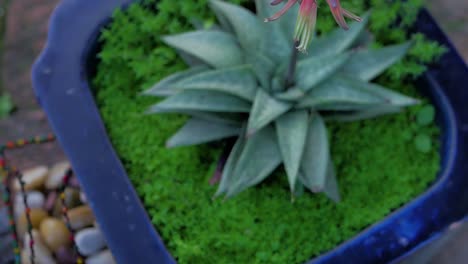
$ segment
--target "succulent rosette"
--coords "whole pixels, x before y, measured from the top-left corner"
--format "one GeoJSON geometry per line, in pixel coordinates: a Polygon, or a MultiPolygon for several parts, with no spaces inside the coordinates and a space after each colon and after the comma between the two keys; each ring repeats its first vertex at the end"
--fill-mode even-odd
{"type": "MultiPolygon", "coordinates": [[[[178,51],[190,66],[187,70],[179,72],[165,78],[146,91],[144,95],[166,97],[147,111],[151,114],[182,113],[192,117],[167,142],[168,147],[186,146],[232,138],[237,139],[227,158],[215,196],[231,197],[250,187],[260,183],[282,164],[285,169],[292,195],[304,187],[315,193],[322,192],[335,201],[339,200],[338,186],[330,151],[326,122],[359,120],[400,111],[402,108],[416,104],[417,100],[370,82],[390,66],[401,59],[409,48],[409,43],[370,50],[368,43],[362,41],[369,15],[363,16],[362,22],[353,22],[347,31],[340,29],[313,40],[307,54],[300,54],[291,83],[285,80],[289,59],[294,52],[292,48],[294,32],[298,35],[297,24],[308,23],[312,21],[296,22],[295,16],[301,7],[280,1],[273,7],[263,0],[256,0],[256,14],[242,7],[217,0],[211,0],[210,5],[220,24],[208,29],[200,28],[194,31],[163,37],[164,42],[178,51]],[[264,19],[277,16],[279,20],[272,23],[264,23],[264,19]]],[[[334,17],[350,16],[347,11],[339,7],[334,17]]],[[[315,1],[303,0],[301,4],[312,3],[308,8],[315,9],[315,1]]],[[[329,3],[340,3],[330,0],[329,3]]]]}

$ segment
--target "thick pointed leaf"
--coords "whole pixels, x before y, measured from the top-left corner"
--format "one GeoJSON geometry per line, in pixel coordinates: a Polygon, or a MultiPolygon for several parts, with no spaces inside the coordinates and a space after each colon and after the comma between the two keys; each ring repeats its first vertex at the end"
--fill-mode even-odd
{"type": "Polygon", "coordinates": [[[291,190],[293,193],[297,181],[297,177],[307,137],[308,125],[308,119],[309,115],[307,110],[299,110],[286,113],[275,121],[278,142],[291,190]]]}
{"type": "Polygon", "coordinates": [[[251,65],[259,82],[261,86],[264,90],[269,91],[271,84],[271,78],[273,74],[275,66],[275,63],[263,54],[253,51],[246,51],[246,59],[247,63],[251,65]]]}
{"type": "Polygon", "coordinates": [[[365,28],[370,14],[366,14],[363,18],[362,22],[354,22],[350,24],[349,30],[345,30],[338,28],[332,32],[314,41],[313,40],[309,49],[309,57],[337,54],[351,47],[353,44],[359,37],[361,33],[365,28]]]}
{"type": "Polygon", "coordinates": [[[163,38],[164,42],[170,46],[194,56],[212,66],[218,68],[240,65],[243,60],[242,52],[235,38],[230,34],[224,32],[212,30],[201,30],[199,31],[189,32],[176,35],[167,36],[163,38]]]}
{"type": "Polygon", "coordinates": [[[249,112],[250,108],[250,103],[235,96],[227,95],[219,92],[195,90],[187,90],[174,95],[151,107],[147,112],[150,113],[164,113],[173,112],[196,111],[221,112],[249,112]]]}
{"type": "Polygon", "coordinates": [[[353,83],[363,91],[365,91],[381,97],[386,103],[386,104],[397,107],[405,107],[417,104],[419,103],[419,100],[412,98],[392,90],[388,89],[377,84],[364,82],[353,78],[348,76],[340,76],[336,79],[340,79],[344,82],[353,83]]]}
{"type": "Polygon", "coordinates": [[[227,124],[230,125],[240,126],[241,123],[242,125],[243,119],[242,114],[236,113],[221,113],[213,112],[193,111],[187,111],[183,112],[179,112],[179,113],[188,115],[209,121],[227,124]]]}
{"type": "Polygon", "coordinates": [[[330,153],[327,133],[324,121],[318,113],[314,113],[309,124],[307,139],[305,148],[301,164],[301,170],[304,175],[304,183],[312,192],[319,192],[323,190],[326,183],[328,164],[330,160],[330,153]]]}
{"type": "MultiPolygon", "coordinates": [[[[273,26],[279,28],[283,34],[285,38],[292,41],[294,36],[294,31],[299,10],[299,4],[295,4],[284,14],[277,20],[269,23],[268,22],[267,26],[273,26]]],[[[282,3],[274,6],[269,4],[272,1],[264,0],[255,0],[256,6],[256,13],[260,20],[263,21],[267,18],[270,17],[281,9],[282,9],[285,3],[282,3]]]]}
{"type": "Polygon", "coordinates": [[[362,109],[362,107],[373,106],[380,104],[386,103],[384,99],[380,96],[363,89],[362,87],[370,84],[357,80],[347,80],[342,78],[334,77],[323,83],[316,88],[313,89],[298,103],[297,108],[313,108],[319,110],[351,110],[362,109]]]}
{"type": "Polygon", "coordinates": [[[405,44],[390,46],[384,48],[373,50],[362,50],[354,53],[341,70],[341,72],[347,75],[366,81],[368,81],[376,77],[393,64],[401,59],[405,55],[409,48],[411,44],[406,42],[405,44]]]}
{"type": "Polygon", "coordinates": [[[245,126],[241,132],[241,133],[229,155],[229,156],[224,166],[222,174],[220,183],[214,197],[217,197],[221,195],[226,193],[233,184],[235,176],[234,171],[238,162],[239,158],[243,152],[246,141],[246,137],[244,136],[245,132],[245,126]]]}
{"type": "Polygon", "coordinates": [[[252,109],[250,113],[247,129],[247,135],[251,135],[267,125],[275,119],[287,111],[292,108],[292,104],[277,100],[261,89],[258,89],[252,109]]]}
{"type": "Polygon", "coordinates": [[[298,63],[296,72],[295,77],[296,82],[295,85],[305,91],[309,91],[318,84],[329,77],[333,74],[337,72],[339,68],[343,66],[350,56],[350,53],[345,53],[341,54],[336,54],[325,56],[319,56],[303,60],[298,63]]]}
{"type": "Polygon", "coordinates": [[[376,106],[372,106],[361,110],[345,112],[335,112],[331,114],[325,116],[325,119],[328,120],[343,122],[348,122],[357,121],[361,120],[374,118],[380,116],[390,114],[397,113],[402,111],[402,107],[399,107],[391,105],[378,105],[376,106]]]}
{"type": "Polygon", "coordinates": [[[293,49],[294,42],[292,37],[290,38],[286,38],[280,29],[276,27],[268,27],[276,22],[270,22],[264,28],[262,37],[263,41],[261,42],[260,49],[261,53],[266,55],[270,59],[274,60],[275,63],[279,63],[289,59],[292,53],[293,49]]]}
{"type": "Polygon", "coordinates": [[[231,197],[252,186],[257,184],[262,181],[273,172],[275,168],[279,166],[281,162],[281,156],[276,137],[274,126],[268,126],[259,131],[254,135],[246,140],[245,146],[236,164],[232,179],[233,179],[232,185],[228,187],[226,198],[231,197]]]}
{"type": "Polygon", "coordinates": [[[217,0],[211,0],[210,3],[212,8],[223,15],[231,25],[242,47],[246,50],[256,50],[260,44],[261,40],[262,27],[261,23],[258,19],[253,13],[246,9],[240,6],[224,2],[217,0]]]}
{"type": "Polygon", "coordinates": [[[196,57],[185,52],[181,50],[176,50],[180,57],[185,63],[191,67],[204,66],[208,68],[209,67],[207,63],[196,57]]]}
{"type": "Polygon", "coordinates": [[[184,71],[181,71],[171,75],[161,80],[153,86],[147,90],[142,93],[143,95],[160,96],[167,96],[175,94],[177,91],[173,89],[173,84],[183,79],[194,75],[207,70],[208,68],[204,66],[199,66],[197,67],[190,68],[184,71]]]}
{"type": "Polygon", "coordinates": [[[208,71],[193,75],[188,78],[185,78],[173,84],[174,88],[171,90],[207,90],[219,92],[237,96],[248,101],[253,101],[256,93],[257,86],[257,82],[250,66],[239,66],[237,67],[220,69],[208,71]]]}
{"type": "Polygon", "coordinates": [[[327,169],[327,173],[325,186],[323,191],[325,195],[335,202],[337,203],[341,200],[340,196],[338,184],[336,177],[335,169],[333,165],[333,163],[330,158],[327,169]]]}
{"type": "Polygon", "coordinates": [[[202,119],[196,118],[192,118],[175,134],[166,142],[166,147],[174,147],[195,145],[234,136],[239,135],[241,130],[240,126],[229,125],[222,123],[213,122],[202,119]]]}
{"type": "Polygon", "coordinates": [[[306,95],[306,92],[302,89],[298,87],[295,86],[290,88],[287,90],[288,91],[277,93],[273,96],[278,99],[289,101],[293,101],[295,102],[302,98],[306,95]]]}
{"type": "Polygon", "coordinates": [[[222,11],[218,9],[212,8],[211,8],[215,15],[219,24],[220,29],[223,31],[234,34],[234,30],[231,24],[228,19],[222,11]]]}
{"type": "MultiPolygon", "coordinates": [[[[280,63],[289,58],[292,51],[294,41],[293,39],[293,35],[286,36],[285,32],[282,25],[282,20],[287,18],[283,17],[276,21],[270,22],[266,24],[263,24],[262,29],[263,27],[262,39],[260,47],[260,52],[265,54],[269,58],[275,61],[275,63],[280,63]]],[[[275,6],[270,6],[269,1],[263,0],[255,0],[256,3],[257,15],[260,21],[264,21],[264,19],[270,17],[279,10],[280,10],[283,5],[284,4],[280,4],[275,6]]],[[[295,21],[295,18],[292,20],[295,21]]]]}

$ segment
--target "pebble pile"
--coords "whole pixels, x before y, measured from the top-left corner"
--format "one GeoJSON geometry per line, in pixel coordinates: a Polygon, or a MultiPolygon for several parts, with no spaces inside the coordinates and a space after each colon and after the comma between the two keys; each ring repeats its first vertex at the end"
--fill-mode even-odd
{"type": "Polygon", "coordinates": [[[112,264],[116,263],[109,249],[107,249],[106,242],[102,233],[97,225],[91,208],[87,205],[86,196],[80,190],[79,184],[73,175],[69,180],[64,180],[70,167],[69,163],[65,161],[56,164],[51,168],[40,166],[22,172],[22,179],[26,198],[22,194],[21,185],[18,179],[14,179],[11,188],[14,194],[14,214],[17,230],[18,239],[22,245],[21,256],[21,264],[31,264],[31,254],[34,254],[34,263],[47,264],[61,263],[66,264],[71,263],[104,264],[112,264]],[[28,233],[28,222],[33,230],[28,233]],[[25,199],[28,207],[25,206],[25,199]],[[64,182],[69,183],[64,186],[64,182]]]}

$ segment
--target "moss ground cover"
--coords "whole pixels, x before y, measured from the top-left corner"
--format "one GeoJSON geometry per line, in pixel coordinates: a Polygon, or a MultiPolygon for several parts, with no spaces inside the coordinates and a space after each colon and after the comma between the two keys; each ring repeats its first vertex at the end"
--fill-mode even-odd
{"type": "MultiPolygon", "coordinates": [[[[301,263],[328,250],[351,237],[424,191],[434,180],[439,167],[438,140],[438,129],[434,124],[418,125],[417,118],[427,102],[402,113],[373,120],[350,123],[330,123],[330,140],[343,202],[335,204],[323,196],[306,193],[291,204],[287,181],[282,167],[277,171],[278,176],[242,193],[233,199],[225,202],[211,199],[217,187],[208,184],[221,148],[221,143],[208,145],[167,150],[164,145],[166,139],[178,129],[186,117],[175,115],[143,115],[144,111],[156,101],[152,98],[142,97],[138,94],[163,77],[186,67],[172,50],[161,43],[159,36],[189,30],[192,17],[198,19],[207,26],[215,22],[204,0],[197,1],[147,0],[124,11],[117,11],[111,24],[102,34],[103,47],[99,55],[100,60],[97,73],[93,81],[98,105],[112,141],[152,219],[170,251],[180,263],[301,263]],[[422,153],[414,141],[420,134],[432,138],[432,147],[422,153]]],[[[396,1],[391,4],[384,0],[360,1],[356,0],[343,3],[347,9],[360,13],[373,6],[370,28],[376,39],[375,46],[401,42],[407,39],[406,30],[414,20],[419,1],[396,1]],[[389,27],[399,21],[399,27],[389,27]]],[[[394,66],[379,78],[378,82],[412,96],[421,98],[409,82],[424,70],[423,63],[429,63],[444,49],[417,34],[412,36],[416,43],[406,59],[394,66]]],[[[318,30],[325,33],[335,27],[332,17],[324,7],[319,11],[318,30]]],[[[250,1],[237,0],[232,2],[245,3],[250,1]]]]}

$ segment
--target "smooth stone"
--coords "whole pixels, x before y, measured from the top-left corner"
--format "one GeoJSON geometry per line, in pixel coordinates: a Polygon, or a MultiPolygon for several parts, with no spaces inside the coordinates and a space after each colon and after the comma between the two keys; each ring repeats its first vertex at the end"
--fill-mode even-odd
{"type": "Polygon", "coordinates": [[[54,190],[58,188],[63,185],[63,180],[67,171],[70,167],[70,163],[68,161],[64,161],[56,164],[50,169],[49,174],[45,182],[45,187],[49,190],[54,190]]]}
{"type": "Polygon", "coordinates": [[[116,262],[110,250],[103,250],[105,251],[101,251],[101,252],[91,256],[86,259],[86,264],[116,264],[116,262]]]}
{"type": "MultiPolygon", "coordinates": [[[[65,204],[68,210],[70,210],[82,204],[80,199],[79,196],[79,191],[73,188],[66,188],[64,192],[65,196],[65,204]]],[[[57,198],[55,201],[53,208],[52,214],[54,217],[61,218],[63,213],[62,212],[63,203],[62,203],[61,199],[57,198]]]]}
{"type": "MultiPolygon", "coordinates": [[[[44,194],[38,191],[31,191],[26,193],[26,200],[28,205],[30,209],[39,208],[43,208],[45,203],[45,199],[44,194]]],[[[25,206],[23,196],[23,195],[19,193],[15,195],[14,209],[15,213],[15,217],[19,217],[25,210],[25,206]]]]}
{"type": "MultiPolygon", "coordinates": [[[[33,229],[37,229],[39,228],[42,221],[48,217],[48,215],[46,211],[42,209],[36,208],[35,209],[31,209],[29,216],[30,216],[31,224],[33,229]]],[[[24,211],[23,213],[19,218],[17,224],[18,237],[23,238],[27,231],[28,224],[27,221],[26,213],[24,211]]]]}
{"type": "Polygon", "coordinates": [[[49,212],[53,210],[58,196],[57,192],[54,191],[49,193],[45,202],[44,209],[49,212]]]}
{"type": "Polygon", "coordinates": [[[84,192],[80,192],[80,199],[82,203],[86,204],[87,202],[87,198],[84,192]]]}
{"type": "Polygon", "coordinates": [[[90,207],[86,205],[84,205],[72,209],[68,211],[68,215],[70,222],[70,224],[73,230],[77,230],[81,229],[85,227],[92,226],[95,219],[95,218],[92,211],[90,207]]]}
{"type": "Polygon", "coordinates": [[[66,188],[65,191],[65,203],[68,209],[71,209],[76,207],[83,204],[82,203],[80,197],[80,191],[79,191],[75,188],[66,188]]]}
{"type": "MultiPolygon", "coordinates": [[[[36,190],[38,190],[42,188],[47,177],[48,173],[48,168],[45,166],[39,166],[37,167],[23,171],[22,178],[25,185],[24,184],[25,191],[36,190]]],[[[19,180],[16,177],[13,184],[14,189],[18,192],[21,188],[19,180]]]]}
{"type": "Polygon", "coordinates": [[[96,228],[87,228],[83,229],[76,233],[75,238],[75,242],[77,247],[80,254],[84,256],[88,256],[96,253],[100,250],[106,247],[106,242],[104,237],[100,230],[96,228]]]}
{"type": "Polygon", "coordinates": [[[55,255],[58,263],[63,264],[75,264],[77,259],[77,255],[74,250],[69,247],[63,247],[65,246],[61,247],[55,252],[55,255]]]}
{"type": "Polygon", "coordinates": [[[70,233],[66,226],[64,222],[58,219],[49,217],[43,220],[40,225],[40,232],[42,239],[47,246],[54,252],[63,246],[69,246],[71,241],[70,240],[70,233]]]}
{"type": "MultiPolygon", "coordinates": [[[[42,240],[38,231],[34,229],[32,231],[32,237],[34,242],[33,246],[35,257],[35,263],[39,264],[52,264],[56,263],[50,251],[44,244],[42,240]]],[[[31,264],[30,258],[31,252],[29,245],[30,245],[31,238],[28,233],[24,239],[24,247],[21,253],[21,264],[31,264]]]]}

